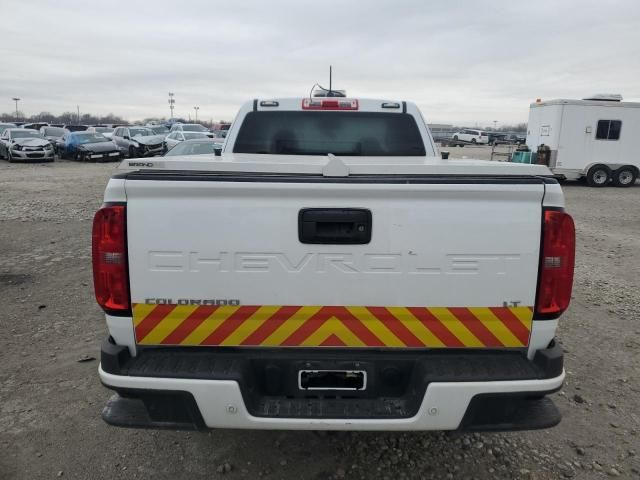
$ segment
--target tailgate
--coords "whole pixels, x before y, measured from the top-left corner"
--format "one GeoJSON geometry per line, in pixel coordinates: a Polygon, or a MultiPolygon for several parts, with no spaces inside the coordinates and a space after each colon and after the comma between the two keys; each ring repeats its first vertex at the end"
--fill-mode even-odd
{"type": "Polygon", "coordinates": [[[337,182],[223,181],[200,178],[194,181],[170,180],[126,180],[127,226],[131,297],[137,343],[147,345],[273,346],[312,347],[520,348],[528,346],[538,271],[543,183],[536,179],[487,182],[407,182],[343,183],[337,182]],[[370,241],[362,244],[301,243],[299,225],[303,209],[359,209],[371,212],[370,241]]]}

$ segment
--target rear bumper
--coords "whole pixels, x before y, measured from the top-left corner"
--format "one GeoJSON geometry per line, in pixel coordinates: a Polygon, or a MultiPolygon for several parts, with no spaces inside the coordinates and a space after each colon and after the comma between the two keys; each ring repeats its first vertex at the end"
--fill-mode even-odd
{"type": "MultiPolygon", "coordinates": [[[[282,384],[276,394],[270,393],[269,365],[278,365],[278,360],[286,359],[284,370],[277,370],[276,383],[284,381],[298,366],[295,353],[266,354],[259,363],[267,372],[264,377],[257,375],[249,354],[236,351],[214,360],[211,352],[159,351],[143,353],[135,359],[127,358],[127,352],[112,344],[105,344],[99,372],[102,383],[116,392],[103,411],[103,419],[112,425],[128,427],[186,429],[225,428],[311,430],[514,430],[548,428],[560,422],[560,414],[551,401],[543,396],[559,389],[564,381],[561,352],[557,346],[547,349],[528,365],[502,354],[477,352],[468,357],[427,352],[419,360],[413,353],[390,363],[402,370],[404,363],[410,371],[409,377],[388,385],[381,385],[379,366],[390,364],[388,359],[375,360],[377,355],[387,354],[364,355],[359,367],[371,372],[371,393],[356,393],[349,397],[337,398],[334,391],[329,395],[292,392],[282,384]]],[[[349,356],[341,358],[336,354],[329,364],[351,367],[349,356]]],[[[308,354],[313,369],[318,365],[312,354],[308,354]]]]}

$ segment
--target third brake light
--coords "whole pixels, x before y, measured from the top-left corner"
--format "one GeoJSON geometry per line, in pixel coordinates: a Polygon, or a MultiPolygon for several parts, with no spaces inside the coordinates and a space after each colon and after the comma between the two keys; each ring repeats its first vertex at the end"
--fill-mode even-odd
{"type": "Polygon", "coordinates": [[[358,110],[359,106],[357,99],[340,99],[332,98],[328,99],[308,98],[302,99],[302,110],[358,110]]]}

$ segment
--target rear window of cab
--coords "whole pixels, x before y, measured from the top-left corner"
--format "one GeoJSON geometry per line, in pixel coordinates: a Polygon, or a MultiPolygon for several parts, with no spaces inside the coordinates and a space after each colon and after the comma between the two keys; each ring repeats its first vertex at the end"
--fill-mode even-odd
{"type": "Polygon", "coordinates": [[[425,146],[413,116],[403,113],[359,112],[277,111],[267,112],[259,111],[248,113],[243,121],[234,146],[234,153],[293,155],[323,155],[332,154],[346,156],[426,156],[425,146]]]}

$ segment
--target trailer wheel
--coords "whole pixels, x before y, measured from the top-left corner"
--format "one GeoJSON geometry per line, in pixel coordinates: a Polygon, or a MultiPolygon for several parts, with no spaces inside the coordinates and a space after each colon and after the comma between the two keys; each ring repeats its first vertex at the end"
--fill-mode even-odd
{"type": "Polygon", "coordinates": [[[610,168],[605,165],[595,165],[589,169],[586,175],[586,180],[588,185],[592,187],[602,187],[606,186],[609,182],[611,178],[611,172],[610,168]]]}
{"type": "Polygon", "coordinates": [[[638,174],[637,170],[632,166],[624,166],[613,172],[613,182],[616,187],[628,187],[634,184],[637,178],[638,174]]]}

